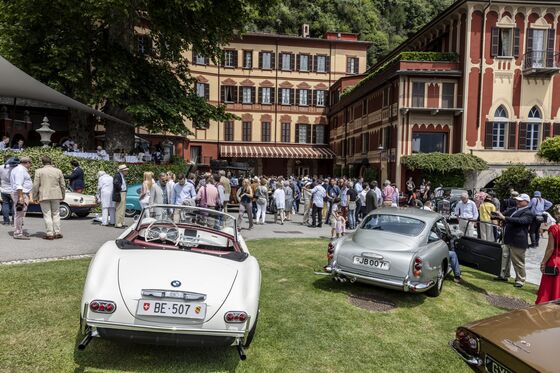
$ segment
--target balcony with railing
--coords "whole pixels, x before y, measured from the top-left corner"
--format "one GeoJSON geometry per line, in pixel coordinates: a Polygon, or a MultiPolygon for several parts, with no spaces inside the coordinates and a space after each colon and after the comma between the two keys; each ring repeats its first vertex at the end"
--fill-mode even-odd
{"type": "Polygon", "coordinates": [[[538,51],[534,50],[526,53],[525,58],[523,72],[526,75],[552,75],[560,71],[560,52],[542,51],[538,51]]]}

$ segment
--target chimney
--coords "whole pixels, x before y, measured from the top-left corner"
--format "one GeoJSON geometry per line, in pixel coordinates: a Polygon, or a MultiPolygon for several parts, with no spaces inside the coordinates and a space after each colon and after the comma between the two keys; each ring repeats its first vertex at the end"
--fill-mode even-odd
{"type": "Polygon", "coordinates": [[[309,33],[309,25],[307,24],[303,24],[302,29],[302,37],[307,38],[309,38],[310,34],[309,33]]]}

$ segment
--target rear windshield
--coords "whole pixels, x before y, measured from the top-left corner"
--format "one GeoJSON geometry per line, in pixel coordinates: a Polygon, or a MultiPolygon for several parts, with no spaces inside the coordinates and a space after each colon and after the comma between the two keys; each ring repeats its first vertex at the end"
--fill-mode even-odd
{"type": "Polygon", "coordinates": [[[367,230],[376,230],[389,232],[409,236],[418,236],[423,230],[425,226],[424,222],[420,220],[408,217],[394,215],[376,214],[372,214],[365,218],[360,228],[367,230]]]}

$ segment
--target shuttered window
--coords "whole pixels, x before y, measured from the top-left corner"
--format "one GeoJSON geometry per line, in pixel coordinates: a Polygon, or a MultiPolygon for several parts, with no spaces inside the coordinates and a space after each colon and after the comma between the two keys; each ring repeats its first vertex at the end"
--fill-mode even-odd
{"type": "Polygon", "coordinates": [[[259,68],[263,70],[270,70],[275,68],[274,57],[274,53],[269,51],[259,52],[259,68]]]}
{"type": "Polygon", "coordinates": [[[271,140],[271,129],[270,122],[262,122],[261,125],[261,141],[264,142],[270,142],[271,140]]]}
{"type": "Polygon", "coordinates": [[[492,27],[491,43],[492,41],[491,49],[491,53],[492,57],[517,57],[519,53],[520,30],[517,28],[508,28],[492,27]]]}
{"type": "Polygon", "coordinates": [[[235,86],[221,86],[221,102],[226,103],[236,103],[237,101],[237,87],[235,86]]]}
{"type": "Polygon", "coordinates": [[[347,61],[346,70],[347,74],[358,74],[359,70],[359,59],[356,57],[347,57],[347,61]]]}
{"type": "Polygon", "coordinates": [[[311,136],[310,125],[308,124],[297,124],[296,127],[296,143],[311,143],[311,136]]]}
{"type": "Polygon", "coordinates": [[[313,128],[314,132],[313,139],[313,143],[318,144],[324,144],[326,143],[325,138],[325,125],[314,125],[313,128]]]}
{"type": "Polygon", "coordinates": [[[224,141],[233,141],[234,139],[234,122],[232,121],[227,121],[225,122],[224,123],[224,141]]]}
{"type": "Polygon", "coordinates": [[[290,123],[282,123],[281,126],[281,142],[288,143],[291,141],[290,131],[290,127],[291,127],[290,123]]]}
{"type": "Polygon", "coordinates": [[[418,107],[420,108],[425,107],[425,83],[423,82],[413,82],[412,97],[412,106],[414,107],[418,107]]]}
{"type": "Polygon", "coordinates": [[[242,141],[246,142],[250,142],[252,138],[252,122],[248,122],[246,121],[242,123],[242,141]]]}
{"type": "Polygon", "coordinates": [[[224,50],[223,53],[223,58],[222,65],[225,67],[230,67],[234,68],[237,67],[237,51],[235,50],[224,50]]]}
{"type": "Polygon", "coordinates": [[[453,83],[443,83],[442,88],[442,108],[453,108],[454,106],[455,84],[453,83]]]}

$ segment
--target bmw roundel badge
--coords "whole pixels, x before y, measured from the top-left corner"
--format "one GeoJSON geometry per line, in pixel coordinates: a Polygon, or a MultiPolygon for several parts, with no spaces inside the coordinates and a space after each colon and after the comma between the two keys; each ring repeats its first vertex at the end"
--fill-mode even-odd
{"type": "Polygon", "coordinates": [[[177,287],[181,286],[181,282],[177,280],[173,280],[171,283],[171,284],[173,287],[177,287]]]}

